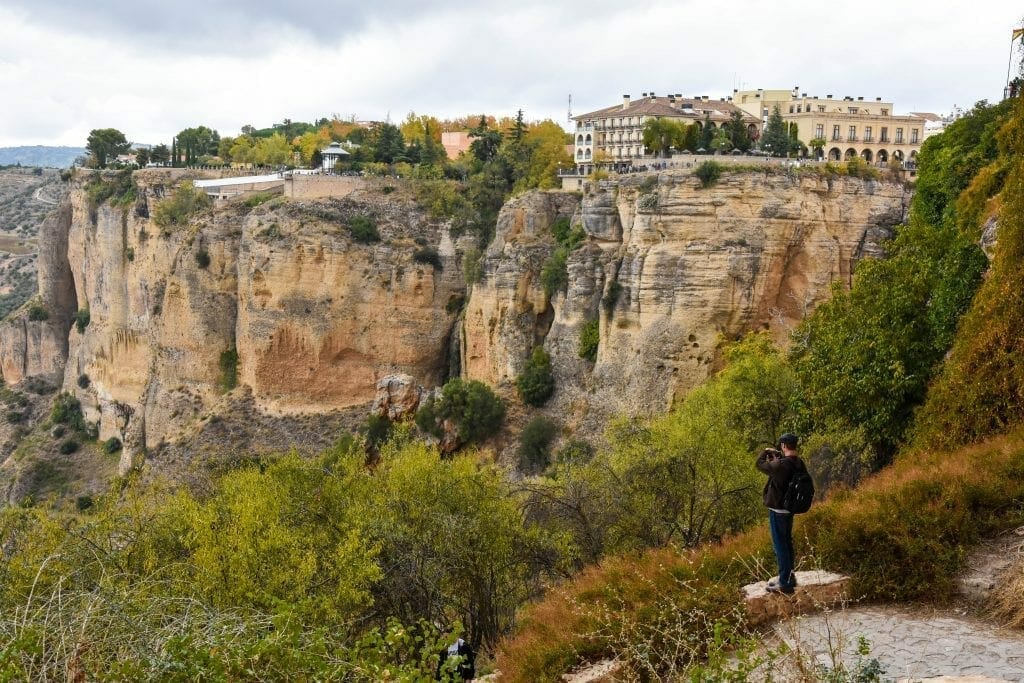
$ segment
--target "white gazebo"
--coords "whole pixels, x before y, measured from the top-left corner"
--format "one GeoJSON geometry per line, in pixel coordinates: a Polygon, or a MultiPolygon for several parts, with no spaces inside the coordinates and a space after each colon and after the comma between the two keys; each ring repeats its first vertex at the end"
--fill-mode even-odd
{"type": "Polygon", "coordinates": [[[349,152],[342,147],[339,142],[332,142],[329,146],[321,150],[322,162],[322,169],[327,172],[333,172],[335,166],[338,161],[349,156],[349,152]]]}

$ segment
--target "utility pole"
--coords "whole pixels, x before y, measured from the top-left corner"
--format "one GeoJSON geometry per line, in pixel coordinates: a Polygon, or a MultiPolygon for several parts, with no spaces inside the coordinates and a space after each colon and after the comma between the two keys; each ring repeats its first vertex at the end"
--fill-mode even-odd
{"type": "Polygon", "coordinates": [[[573,123],[572,112],[572,97],[571,92],[568,97],[568,104],[567,123],[571,125],[573,123]]]}

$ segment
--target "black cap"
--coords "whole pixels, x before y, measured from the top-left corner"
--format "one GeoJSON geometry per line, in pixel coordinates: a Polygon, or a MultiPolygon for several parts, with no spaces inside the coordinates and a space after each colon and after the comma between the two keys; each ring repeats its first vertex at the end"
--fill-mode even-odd
{"type": "Polygon", "coordinates": [[[793,449],[797,448],[798,444],[798,435],[788,432],[783,434],[779,438],[779,443],[793,449]]]}

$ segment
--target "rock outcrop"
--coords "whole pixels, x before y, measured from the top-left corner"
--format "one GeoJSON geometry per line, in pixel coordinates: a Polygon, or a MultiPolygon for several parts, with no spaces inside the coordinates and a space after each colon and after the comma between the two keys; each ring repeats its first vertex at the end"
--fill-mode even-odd
{"type": "Polygon", "coordinates": [[[611,413],[658,413],[706,378],[714,366],[719,341],[753,330],[768,330],[783,345],[798,322],[830,294],[832,283],[849,284],[858,259],[880,255],[893,226],[904,219],[911,194],[903,185],[849,178],[773,175],[758,173],[726,174],[718,184],[705,190],[691,174],[671,172],[596,183],[577,201],[564,193],[534,193],[509,202],[500,215],[496,235],[485,256],[483,281],[473,287],[465,318],[464,374],[497,385],[509,385],[523,368],[533,346],[540,343],[551,354],[559,388],[554,401],[571,426],[597,432],[611,413]],[[548,228],[557,218],[569,216],[585,230],[588,239],[568,256],[568,288],[548,300],[539,281],[543,264],[556,246],[548,228]],[[600,342],[595,364],[578,358],[580,329],[590,320],[599,320],[600,342]]]}

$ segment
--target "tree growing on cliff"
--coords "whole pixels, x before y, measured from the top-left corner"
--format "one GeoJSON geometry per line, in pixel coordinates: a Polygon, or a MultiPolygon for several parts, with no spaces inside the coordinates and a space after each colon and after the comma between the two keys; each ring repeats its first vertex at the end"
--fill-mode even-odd
{"type": "Polygon", "coordinates": [[[428,399],[416,415],[416,425],[427,432],[439,437],[443,435],[445,422],[450,421],[456,428],[459,441],[463,443],[483,441],[493,435],[500,428],[505,415],[505,408],[503,402],[487,385],[475,380],[466,381],[456,378],[446,383],[438,400],[428,399]]]}
{"type": "Polygon", "coordinates": [[[685,130],[682,124],[666,118],[647,119],[642,132],[644,146],[658,156],[670,157],[672,148],[681,148],[685,138],[685,130]]]}
{"type": "Polygon", "coordinates": [[[130,143],[122,132],[113,128],[93,129],[88,136],[86,149],[90,154],[93,165],[97,168],[105,168],[110,159],[127,152],[130,148],[130,143]]]}

